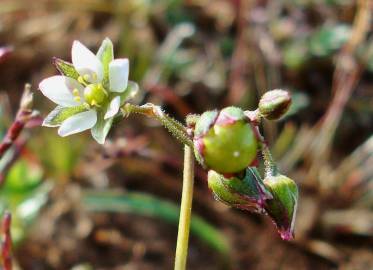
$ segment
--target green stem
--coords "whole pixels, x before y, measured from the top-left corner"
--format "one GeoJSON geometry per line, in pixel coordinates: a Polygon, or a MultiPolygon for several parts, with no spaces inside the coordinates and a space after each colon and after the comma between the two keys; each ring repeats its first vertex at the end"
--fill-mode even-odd
{"type": "Polygon", "coordinates": [[[193,142],[188,133],[186,127],[176,120],[164,113],[160,107],[150,103],[140,106],[127,103],[122,106],[122,111],[125,117],[132,113],[136,113],[155,118],[162,123],[162,125],[166,127],[172,135],[185,145],[183,181],[182,195],[180,211],[178,233],[175,260],[175,270],[185,270],[187,258],[191,216],[193,194],[194,176],[194,165],[193,146],[193,142]]]}
{"type": "Polygon", "coordinates": [[[127,103],[122,106],[122,111],[125,116],[127,116],[132,113],[136,113],[146,115],[146,116],[155,118],[160,121],[163,126],[167,128],[168,131],[182,143],[189,146],[193,148],[193,143],[189,135],[188,135],[186,127],[182,124],[165,113],[163,111],[160,107],[150,103],[145,104],[141,106],[131,104],[127,103]]]}
{"type": "Polygon", "coordinates": [[[186,269],[186,265],[188,250],[189,235],[191,218],[192,202],[193,196],[194,174],[194,162],[193,151],[191,147],[185,145],[184,160],[183,184],[182,191],[182,195],[180,212],[178,232],[174,270],[182,270],[186,269]]]}

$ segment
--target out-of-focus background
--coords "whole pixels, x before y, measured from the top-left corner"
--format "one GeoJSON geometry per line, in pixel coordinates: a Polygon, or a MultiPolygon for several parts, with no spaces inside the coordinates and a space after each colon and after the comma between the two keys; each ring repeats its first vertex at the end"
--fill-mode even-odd
{"type": "MultiPolygon", "coordinates": [[[[159,104],[170,114],[182,121],[187,114],[232,105],[254,110],[259,98],[266,90],[278,88],[290,90],[294,99],[291,110],[282,121],[264,123],[262,128],[282,172],[294,178],[301,188],[295,240],[291,242],[281,241],[272,223],[267,217],[229,208],[214,200],[207,187],[206,172],[197,166],[193,211],[195,216],[193,220],[188,269],[373,269],[373,137],[373,65],[372,2],[368,0],[279,0],[275,1],[233,0],[79,0],[34,0],[0,0],[0,131],[3,136],[14,118],[25,83],[30,82],[35,95],[34,106],[44,117],[54,105],[41,95],[37,88],[42,79],[57,73],[52,63],[53,55],[69,61],[72,41],[78,39],[95,52],[106,36],[114,42],[116,57],[128,57],[130,61],[130,79],[138,82],[142,90],[135,102],[159,104]]],[[[13,214],[14,269],[142,269],[172,269],[177,227],[178,204],[181,192],[182,148],[158,123],[140,116],[132,116],[117,123],[104,146],[100,146],[86,133],[65,138],[58,137],[55,129],[35,127],[24,130],[16,143],[0,161],[1,177],[5,181],[0,190],[0,212],[9,209],[13,214]]]]}

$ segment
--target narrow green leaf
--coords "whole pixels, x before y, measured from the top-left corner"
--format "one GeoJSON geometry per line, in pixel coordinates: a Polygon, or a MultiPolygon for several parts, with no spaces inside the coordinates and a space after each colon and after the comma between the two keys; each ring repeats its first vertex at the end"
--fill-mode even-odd
{"type": "MultiPolygon", "coordinates": [[[[179,207],[173,203],[144,193],[131,192],[123,193],[112,191],[98,192],[90,191],[86,191],[83,196],[83,202],[84,206],[93,211],[102,211],[111,212],[128,213],[159,218],[169,223],[176,225],[178,224],[179,214],[179,207]]],[[[199,216],[193,215],[191,221],[191,232],[211,247],[228,257],[230,248],[225,236],[199,216]]]]}
{"type": "Polygon", "coordinates": [[[79,76],[79,74],[71,63],[65,61],[61,59],[54,57],[53,60],[53,62],[56,67],[61,74],[67,77],[73,78],[73,79],[77,80],[79,76]]]}
{"type": "Polygon", "coordinates": [[[96,55],[100,60],[102,62],[104,71],[104,75],[103,84],[105,88],[109,88],[109,63],[114,59],[113,46],[112,42],[109,38],[105,38],[102,43],[96,55]]]}
{"type": "Polygon", "coordinates": [[[48,114],[48,116],[44,119],[43,126],[51,127],[55,127],[61,125],[62,122],[72,116],[81,112],[87,111],[86,107],[83,105],[79,105],[81,106],[70,107],[66,107],[58,106],[48,114]]]}
{"type": "Polygon", "coordinates": [[[105,120],[104,118],[104,114],[99,112],[97,122],[96,124],[91,130],[92,137],[100,144],[103,144],[109,132],[113,122],[114,117],[112,117],[108,119],[105,120]]]}

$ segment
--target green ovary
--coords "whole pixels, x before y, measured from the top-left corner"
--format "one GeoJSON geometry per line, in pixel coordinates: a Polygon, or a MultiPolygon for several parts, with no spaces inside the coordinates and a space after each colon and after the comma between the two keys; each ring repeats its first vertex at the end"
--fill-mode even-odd
{"type": "Polygon", "coordinates": [[[203,155],[206,165],[210,168],[221,173],[235,173],[244,169],[255,159],[257,152],[257,141],[253,131],[251,125],[242,120],[235,123],[223,126],[217,125],[210,129],[203,139],[204,145],[203,155]]]}
{"type": "Polygon", "coordinates": [[[84,96],[85,100],[89,105],[94,106],[100,107],[105,104],[108,100],[108,95],[106,91],[101,84],[89,84],[84,90],[84,96]]]}

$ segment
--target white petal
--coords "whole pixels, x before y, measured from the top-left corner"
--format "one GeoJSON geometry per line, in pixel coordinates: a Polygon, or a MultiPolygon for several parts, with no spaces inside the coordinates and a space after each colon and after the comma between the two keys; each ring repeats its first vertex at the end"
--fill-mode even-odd
{"type": "Polygon", "coordinates": [[[116,59],[109,63],[109,76],[110,90],[113,92],[122,92],[126,89],[128,84],[129,68],[129,63],[128,59],[116,59]]]}
{"type": "Polygon", "coordinates": [[[114,98],[110,103],[106,113],[104,117],[105,120],[114,116],[118,113],[120,106],[120,96],[118,96],[114,98]]]}
{"type": "Polygon", "coordinates": [[[96,124],[97,120],[97,113],[95,110],[91,110],[85,112],[79,113],[70,117],[64,121],[58,130],[58,134],[63,137],[77,133],[91,128],[96,124]]]}
{"type": "Polygon", "coordinates": [[[83,44],[78,41],[74,41],[72,48],[72,62],[75,68],[81,76],[83,76],[88,82],[93,83],[101,82],[103,78],[103,67],[101,61],[87,48],[83,44]]]}
{"type": "Polygon", "coordinates": [[[76,100],[75,102],[72,92],[74,89],[78,89],[78,91],[82,94],[84,90],[83,86],[81,85],[75,80],[71,78],[63,76],[53,76],[43,80],[39,85],[39,88],[44,95],[51,100],[57,104],[66,107],[76,106],[80,104],[76,100]]]}

